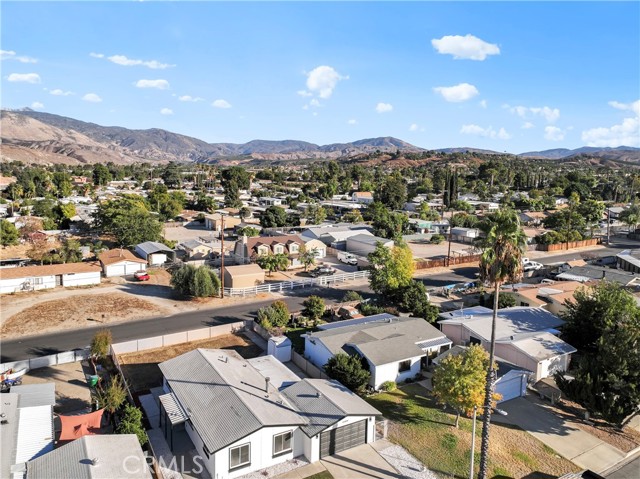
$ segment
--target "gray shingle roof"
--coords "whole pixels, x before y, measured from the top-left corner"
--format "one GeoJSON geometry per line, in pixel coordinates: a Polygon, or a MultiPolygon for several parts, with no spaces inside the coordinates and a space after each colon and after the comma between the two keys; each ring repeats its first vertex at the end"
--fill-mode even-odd
{"type": "Polygon", "coordinates": [[[283,393],[309,422],[301,428],[307,436],[312,437],[341,420],[346,416],[364,416],[381,415],[381,413],[338,382],[333,380],[311,379],[305,379],[285,389],[283,393]]]}
{"type": "Polygon", "coordinates": [[[292,425],[301,425],[306,422],[291,406],[272,384],[265,392],[265,378],[252,366],[233,351],[198,349],[159,364],[159,366],[171,389],[198,432],[211,454],[265,426],[292,425]]]}

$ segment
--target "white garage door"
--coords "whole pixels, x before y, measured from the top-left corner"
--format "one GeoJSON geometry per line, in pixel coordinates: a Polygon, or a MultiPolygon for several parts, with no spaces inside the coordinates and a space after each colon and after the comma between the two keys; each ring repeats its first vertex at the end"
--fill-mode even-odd
{"type": "Polygon", "coordinates": [[[498,382],[496,385],[496,393],[502,394],[502,399],[498,403],[502,402],[519,397],[520,397],[521,393],[521,382],[522,380],[520,376],[509,379],[503,382],[498,382]]]}
{"type": "Polygon", "coordinates": [[[145,264],[139,263],[127,263],[126,266],[126,274],[129,275],[133,274],[138,271],[141,270],[145,270],[145,264]]]}
{"type": "Polygon", "coordinates": [[[125,271],[125,265],[123,264],[116,264],[114,265],[108,266],[107,271],[107,276],[111,277],[112,276],[122,276],[126,274],[125,271]]]}

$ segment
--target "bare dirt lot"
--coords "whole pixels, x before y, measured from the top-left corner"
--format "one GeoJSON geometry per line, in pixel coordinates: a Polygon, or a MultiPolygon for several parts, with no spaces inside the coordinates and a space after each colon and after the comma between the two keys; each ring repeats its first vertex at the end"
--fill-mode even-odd
{"type": "Polygon", "coordinates": [[[0,330],[1,336],[5,339],[14,337],[45,333],[50,331],[76,328],[87,326],[94,326],[98,323],[110,323],[134,318],[139,319],[162,314],[167,310],[147,300],[123,293],[113,292],[104,294],[79,295],[68,298],[43,302],[27,308],[4,321],[0,330]]]}
{"type": "Polygon", "coordinates": [[[263,353],[262,349],[241,334],[229,334],[207,339],[185,343],[133,353],[129,353],[118,355],[118,360],[125,378],[131,389],[132,393],[137,393],[162,385],[162,374],[157,364],[198,348],[221,349],[231,349],[237,352],[244,358],[256,357],[263,353]]]}

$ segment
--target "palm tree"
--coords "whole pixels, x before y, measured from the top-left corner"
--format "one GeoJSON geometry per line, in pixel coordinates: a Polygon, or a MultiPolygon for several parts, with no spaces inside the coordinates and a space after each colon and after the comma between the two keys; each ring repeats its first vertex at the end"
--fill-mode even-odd
{"type": "Polygon", "coordinates": [[[494,383],[495,379],[494,357],[496,326],[500,286],[508,280],[513,281],[519,278],[522,273],[522,257],[526,247],[526,237],[522,229],[517,213],[511,209],[503,209],[489,216],[480,226],[485,235],[478,244],[484,249],[480,261],[480,277],[482,281],[491,283],[495,290],[494,295],[492,325],[489,358],[489,365],[485,390],[481,452],[479,479],[486,479],[487,473],[489,442],[489,431],[494,383]]]}

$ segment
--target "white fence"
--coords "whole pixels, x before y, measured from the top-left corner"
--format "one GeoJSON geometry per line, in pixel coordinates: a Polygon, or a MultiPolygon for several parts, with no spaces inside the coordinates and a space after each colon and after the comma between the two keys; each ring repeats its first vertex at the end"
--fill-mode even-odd
{"type": "Polygon", "coordinates": [[[225,288],[224,292],[226,296],[251,296],[256,295],[262,292],[281,292],[287,290],[298,288],[321,286],[332,284],[345,282],[361,278],[367,278],[369,275],[369,271],[358,271],[356,272],[346,273],[329,276],[323,276],[316,278],[294,281],[288,281],[273,283],[262,284],[257,286],[244,288],[225,288]]]}
{"type": "Polygon", "coordinates": [[[39,357],[0,364],[0,373],[10,369],[19,370],[26,368],[30,370],[80,361],[89,357],[90,353],[89,348],[85,348],[39,357]]]}
{"type": "Polygon", "coordinates": [[[112,344],[111,347],[111,354],[113,355],[136,352],[178,344],[198,340],[207,339],[240,331],[245,328],[245,324],[242,320],[238,322],[216,326],[197,329],[130,341],[112,344]]]}

